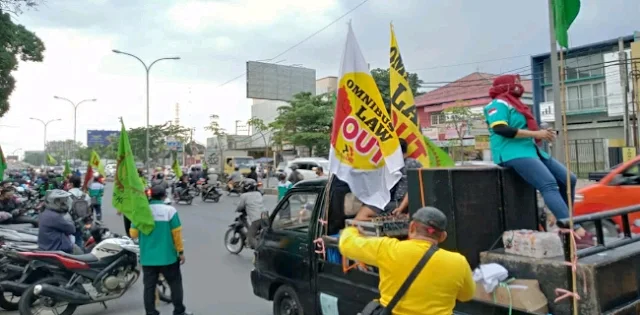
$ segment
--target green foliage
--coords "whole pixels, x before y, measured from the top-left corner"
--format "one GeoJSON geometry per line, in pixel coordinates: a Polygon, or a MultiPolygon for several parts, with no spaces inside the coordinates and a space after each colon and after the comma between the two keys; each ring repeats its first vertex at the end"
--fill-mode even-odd
{"type": "Polygon", "coordinates": [[[26,151],[24,157],[23,161],[30,164],[35,166],[40,165],[43,163],[44,159],[44,153],[41,151],[26,151]]]}
{"type": "MultiPolygon", "coordinates": [[[[472,121],[482,118],[482,115],[473,113],[468,106],[467,102],[463,101],[457,101],[455,105],[446,109],[442,112],[446,115],[446,120],[448,127],[455,129],[458,137],[455,142],[459,142],[459,147],[458,154],[454,151],[454,155],[456,155],[457,155],[461,158],[463,157],[464,149],[463,140],[472,121]]],[[[454,157],[454,161],[456,157],[454,157]]]]}
{"type": "Polygon", "coordinates": [[[204,127],[204,129],[211,132],[215,136],[219,136],[224,135],[226,134],[226,130],[220,126],[219,121],[219,116],[214,114],[210,115],[210,123],[209,125],[204,127]]]}
{"type": "Polygon", "coordinates": [[[332,98],[325,95],[314,96],[310,93],[300,93],[293,96],[289,106],[278,107],[278,115],[274,121],[268,127],[273,131],[272,140],[276,145],[281,146],[285,144],[290,144],[296,146],[303,146],[307,148],[316,155],[319,156],[327,154],[329,149],[330,136],[335,105],[332,98]]]}
{"type": "MultiPolygon", "coordinates": [[[[390,76],[389,69],[376,68],[370,71],[382,96],[386,109],[389,110],[390,106],[390,76]]],[[[414,96],[415,97],[424,93],[418,91],[423,82],[416,73],[408,73],[408,78],[411,89],[414,96]]]]}
{"type": "Polygon", "coordinates": [[[16,81],[11,72],[18,69],[18,57],[23,61],[30,61],[41,62],[44,57],[43,53],[45,49],[44,43],[32,32],[28,30],[23,26],[15,23],[11,20],[10,12],[17,14],[20,12],[22,7],[33,7],[37,2],[30,0],[15,0],[11,1],[7,0],[0,0],[0,118],[10,109],[9,98],[15,87],[16,81]]]}
{"type": "MultiPolygon", "coordinates": [[[[170,157],[170,152],[166,145],[166,138],[173,138],[185,144],[189,138],[190,129],[182,126],[171,125],[169,122],[162,125],[151,125],[149,128],[149,139],[150,147],[149,156],[151,160],[156,160],[170,157]]],[[[136,160],[137,161],[146,162],[146,127],[130,128],[128,134],[133,154],[136,160]]],[[[113,141],[106,151],[117,152],[118,141],[113,141]]]]}

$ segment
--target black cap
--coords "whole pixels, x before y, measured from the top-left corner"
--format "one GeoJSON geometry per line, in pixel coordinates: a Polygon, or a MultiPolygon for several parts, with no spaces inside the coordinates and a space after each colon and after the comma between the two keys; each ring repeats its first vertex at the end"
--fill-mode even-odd
{"type": "Polygon", "coordinates": [[[155,185],[151,187],[151,197],[154,199],[161,199],[165,197],[166,197],[166,190],[164,186],[162,185],[155,185]]]}
{"type": "Polygon", "coordinates": [[[423,207],[416,211],[412,216],[412,220],[420,223],[427,226],[432,227],[438,230],[442,231],[446,230],[447,224],[447,219],[444,213],[440,210],[436,208],[432,207],[423,207]]]}

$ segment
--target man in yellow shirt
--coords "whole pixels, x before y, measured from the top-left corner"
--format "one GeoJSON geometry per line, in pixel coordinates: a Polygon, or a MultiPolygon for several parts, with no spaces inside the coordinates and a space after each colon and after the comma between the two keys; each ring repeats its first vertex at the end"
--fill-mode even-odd
{"type": "MultiPolygon", "coordinates": [[[[447,236],[446,230],[447,224],[446,216],[438,209],[431,207],[423,207],[414,214],[409,226],[409,239],[404,241],[387,237],[362,237],[356,227],[349,227],[343,230],[340,236],[339,245],[340,253],[349,258],[370,265],[378,267],[380,279],[379,283],[380,303],[386,307],[411,272],[430,247],[444,241],[447,236]]],[[[418,275],[403,297],[392,311],[392,315],[448,315],[452,314],[457,300],[464,302],[471,300],[475,292],[475,283],[472,278],[471,269],[465,257],[460,254],[440,249],[436,251],[423,269],[418,275]]]]}

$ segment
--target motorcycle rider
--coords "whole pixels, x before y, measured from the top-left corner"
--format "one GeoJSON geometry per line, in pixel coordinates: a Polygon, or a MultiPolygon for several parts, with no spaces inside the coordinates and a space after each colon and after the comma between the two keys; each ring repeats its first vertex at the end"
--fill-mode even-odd
{"type": "Polygon", "coordinates": [[[182,227],[178,213],[174,207],[163,203],[166,196],[166,189],[162,186],[152,186],[150,206],[155,222],[155,226],[151,233],[147,235],[139,233],[134,224],[131,226],[130,235],[134,238],[139,238],[140,252],[140,262],[143,271],[144,297],[145,310],[147,315],[159,315],[156,306],[156,291],[159,275],[162,274],[167,281],[171,291],[171,297],[174,308],[174,315],[194,315],[187,311],[183,303],[183,287],[180,266],[185,263],[184,249],[182,235],[182,227]]]}
{"type": "Polygon", "coordinates": [[[30,217],[21,215],[20,210],[20,205],[14,196],[15,188],[11,186],[0,189],[0,224],[14,224],[27,223],[31,224],[35,227],[38,227],[38,220],[30,217]]]}
{"type": "Polygon", "coordinates": [[[304,178],[301,173],[297,170],[298,168],[298,166],[294,164],[290,166],[291,172],[288,178],[288,181],[295,185],[298,182],[303,180],[304,178]]]}
{"type": "Polygon", "coordinates": [[[258,175],[256,171],[256,166],[251,166],[250,169],[250,173],[245,177],[247,178],[255,180],[257,183],[258,181],[258,175]]]}
{"type": "Polygon", "coordinates": [[[189,184],[189,176],[187,175],[183,175],[179,180],[179,181],[176,185],[174,194],[175,196],[176,201],[179,200],[183,192],[187,191],[189,184]]]}
{"type": "Polygon", "coordinates": [[[102,219],[102,198],[104,194],[104,178],[102,175],[98,175],[98,176],[89,187],[89,195],[91,199],[91,204],[93,208],[96,215],[96,220],[101,221],[102,219]]]}
{"type": "Polygon", "coordinates": [[[247,220],[249,224],[247,235],[247,243],[250,248],[255,248],[257,244],[255,241],[256,235],[260,227],[261,214],[264,210],[264,203],[262,194],[257,189],[257,182],[252,179],[245,179],[243,182],[243,192],[240,197],[240,201],[236,210],[238,212],[246,211],[247,215],[247,220]]]}
{"type": "Polygon", "coordinates": [[[40,250],[49,251],[62,251],[70,254],[75,253],[82,253],[81,249],[74,246],[70,236],[76,234],[76,226],[72,223],[63,217],[70,210],[72,199],[72,194],[61,190],[56,189],[48,191],[45,197],[45,210],[39,215],[42,222],[39,228],[38,235],[38,246],[40,250]]]}
{"type": "Polygon", "coordinates": [[[234,167],[234,172],[230,174],[228,183],[229,191],[230,192],[234,190],[235,186],[241,183],[242,183],[243,177],[243,176],[239,170],[239,169],[238,165],[234,167]]]}
{"type": "MultiPolygon", "coordinates": [[[[70,181],[72,188],[67,192],[71,194],[70,198],[72,199],[69,205],[69,212],[73,210],[72,208],[76,200],[81,200],[85,202],[87,206],[92,204],[91,197],[83,191],[81,190],[82,186],[82,179],[76,176],[72,176],[70,181]]],[[[83,247],[82,232],[80,226],[78,226],[75,235],[76,245],[83,247]]]]}

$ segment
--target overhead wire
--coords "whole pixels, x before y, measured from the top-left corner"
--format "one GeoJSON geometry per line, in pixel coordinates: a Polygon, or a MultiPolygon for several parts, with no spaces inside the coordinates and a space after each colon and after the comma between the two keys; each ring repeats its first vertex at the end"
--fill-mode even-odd
{"type": "MultiPolygon", "coordinates": [[[[285,50],[277,55],[269,59],[265,59],[268,61],[273,60],[280,57],[304,43],[318,34],[322,32],[330,27],[339,21],[359,8],[371,0],[364,0],[343,14],[339,17],[335,19],[328,24],[314,32],[308,36],[285,50]]],[[[241,74],[233,78],[226,81],[216,88],[219,88],[237,80],[245,76],[247,73],[246,71],[241,74]]]]}

